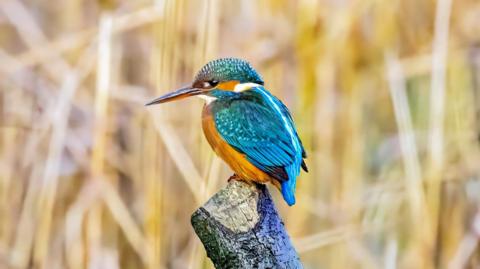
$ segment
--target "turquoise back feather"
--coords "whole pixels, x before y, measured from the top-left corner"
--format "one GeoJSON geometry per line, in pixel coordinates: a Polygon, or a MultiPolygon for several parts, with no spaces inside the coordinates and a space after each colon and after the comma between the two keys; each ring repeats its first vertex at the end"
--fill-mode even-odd
{"type": "Polygon", "coordinates": [[[281,183],[283,197],[289,205],[295,204],[295,195],[296,179],[299,174],[303,159],[304,150],[295,128],[294,124],[286,106],[278,99],[268,92],[264,87],[260,85],[249,90],[240,93],[214,90],[209,93],[218,99],[212,103],[212,111],[216,127],[221,137],[236,150],[246,155],[247,159],[258,168],[270,175],[281,183]]]}

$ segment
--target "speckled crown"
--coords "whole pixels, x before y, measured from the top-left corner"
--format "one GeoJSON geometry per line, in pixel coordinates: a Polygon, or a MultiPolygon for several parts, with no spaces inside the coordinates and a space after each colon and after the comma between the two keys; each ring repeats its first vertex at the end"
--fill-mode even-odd
{"type": "Polygon", "coordinates": [[[263,84],[263,80],[259,74],[255,71],[247,61],[241,59],[235,58],[221,58],[209,62],[204,66],[201,69],[197,74],[194,81],[227,81],[236,80],[242,83],[252,82],[254,83],[263,84]]]}

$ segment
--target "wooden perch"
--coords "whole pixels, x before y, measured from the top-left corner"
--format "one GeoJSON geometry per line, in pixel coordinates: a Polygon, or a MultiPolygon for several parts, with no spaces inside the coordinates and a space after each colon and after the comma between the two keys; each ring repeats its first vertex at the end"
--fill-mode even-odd
{"type": "Polygon", "coordinates": [[[204,205],[193,213],[191,220],[193,228],[205,247],[208,256],[217,268],[302,268],[298,255],[292,245],[267,189],[262,185],[253,186],[233,179],[226,187],[217,193],[204,205]]]}

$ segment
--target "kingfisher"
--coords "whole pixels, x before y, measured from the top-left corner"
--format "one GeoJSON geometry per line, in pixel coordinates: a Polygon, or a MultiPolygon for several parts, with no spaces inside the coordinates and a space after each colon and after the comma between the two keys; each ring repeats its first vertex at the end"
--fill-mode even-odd
{"type": "Polygon", "coordinates": [[[202,115],[202,125],[203,131],[210,145],[218,156],[226,162],[235,173],[231,178],[249,183],[259,183],[263,184],[270,182],[280,190],[284,199],[289,206],[295,204],[295,195],[296,181],[302,167],[306,173],[309,171],[305,162],[306,153],[295,127],[292,117],[287,107],[264,87],[264,81],[257,71],[246,61],[238,58],[221,58],[209,62],[200,69],[191,85],[159,97],[146,104],[147,106],[169,102],[192,96],[198,96],[205,100],[202,115]]]}

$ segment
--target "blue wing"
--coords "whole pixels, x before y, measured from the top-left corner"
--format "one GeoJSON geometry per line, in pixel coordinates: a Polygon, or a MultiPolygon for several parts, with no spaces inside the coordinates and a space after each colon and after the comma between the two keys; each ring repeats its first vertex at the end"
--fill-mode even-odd
{"type": "Polygon", "coordinates": [[[275,178],[281,183],[283,196],[289,205],[296,203],[294,196],[296,178],[300,171],[300,167],[303,163],[304,150],[296,131],[291,117],[285,105],[262,87],[257,87],[243,94],[242,98],[234,99],[214,113],[215,124],[222,138],[230,145],[240,152],[246,155],[247,159],[258,168],[275,178]]]}
{"type": "MultiPolygon", "coordinates": [[[[287,107],[282,102],[278,100],[279,103],[283,114],[286,115],[290,122],[292,126],[294,126],[293,119],[287,107]]],[[[307,156],[306,152],[304,148],[301,140],[297,133],[295,128],[293,128],[295,132],[295,136],[298,138],[302,151],[302,158],[307,158],[307,156]]],[[[302,162],[302,167],[304,170],[304,171],[308,172],[308,169],[305,163],[306,162],[302,162]]]]}

